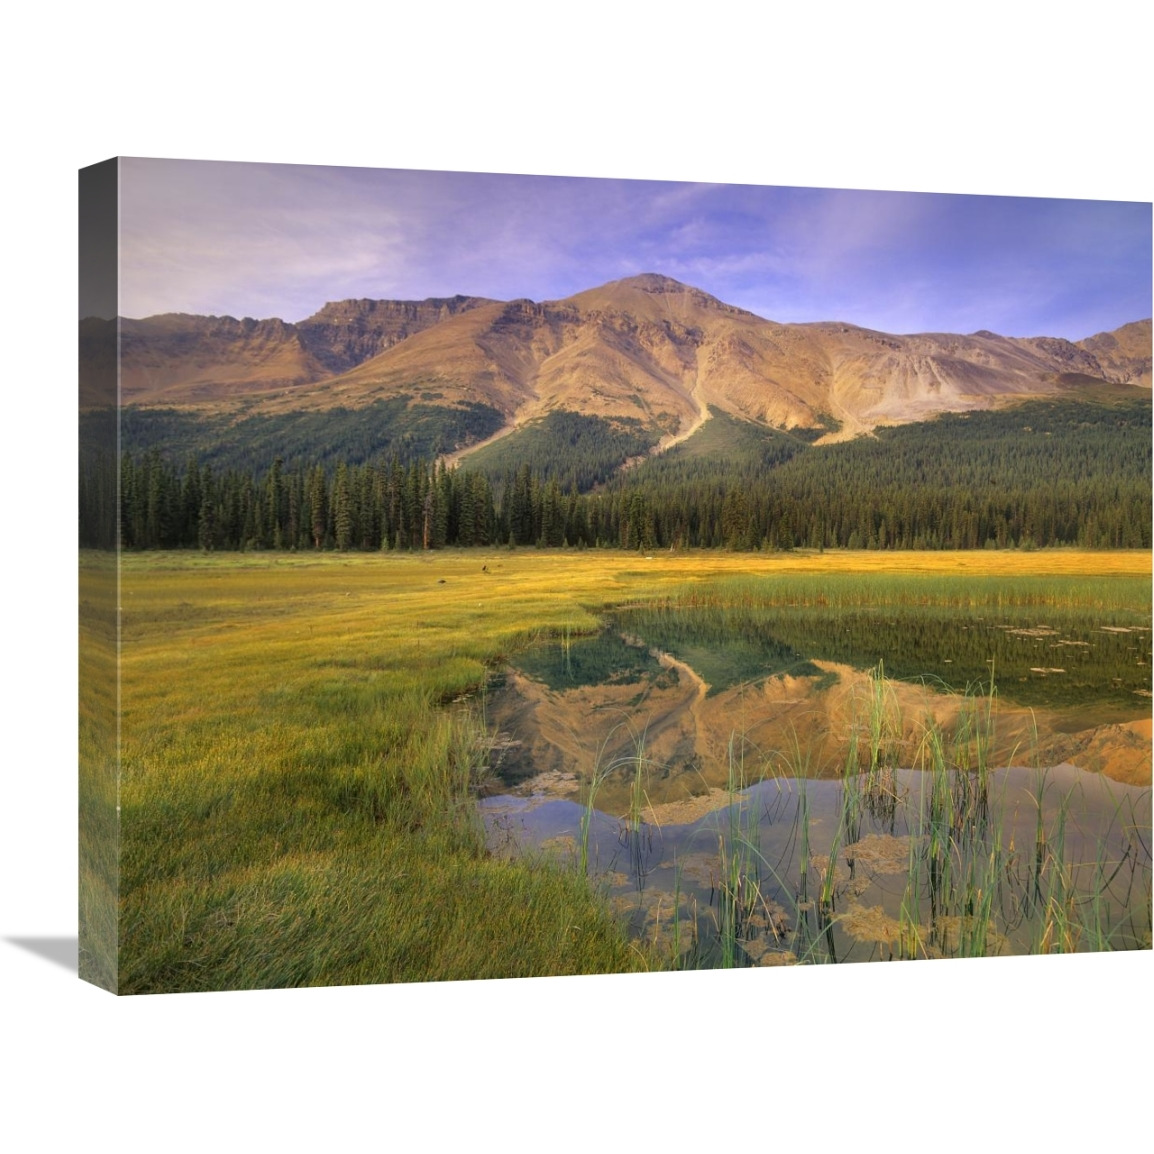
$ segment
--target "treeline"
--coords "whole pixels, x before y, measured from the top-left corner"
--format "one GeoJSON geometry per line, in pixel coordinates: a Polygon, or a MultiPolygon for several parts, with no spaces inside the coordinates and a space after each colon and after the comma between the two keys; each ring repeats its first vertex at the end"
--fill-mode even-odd
{"type": "Polygon", "coordinates": [[[637,509],[618,511],[615,501],[579,495],[575,487],[564,494],[556,477],[544,482],[524,464],[504,481],[498,497],[485,474],[447,468],[438,462],[390,460],[379,464],[286,470],[279,457],[265,474],[230,471],[219,475],[193,458],[179,472],[154,450],[139,459],[125,453],[120,469],[120,544],[127,549],[245,550],[250,549],[423,550],[453,546],[538,545],[544,547],[638,546],[653,539],[638,528],[651,522],[637,509]]]}
{"type": "Polygon", "coordinates": [[[934,421],[876,430],[876,435],[818,448],[804,448],[781,432],[734,433],[732,419],[717,413],[697,437],[715,436],[720,444],[743,445],[741,451],[702,453],[694,448],[696,438],[612,481],[601,498],[615,503],[617,520],[640,527],[642,547],[676,544],[737,549],[788,548],[964,549],[1072,545],[1089,548],[1151,547],[1151,405],[1145,397],[1123,403],[1035,402],[1004,411],[944,415],[934,421]]]}
{"type": "Polygon", "coordinates": [[[123,454],[118,467],[96,453],[81,456],[81,543],[106,548],[116,535],[116,473],[119,468],[119,540],[125,548],[408,550],[503,545],[558,547],[784,549],[957,549],[1074,546],[1086,548],[1151,548],[1151,402],[1141,400],[1109,405],[1042,401],[1002,412],[947,415],[935,421],[887,429],[843,444],[813,447],[791,435],[718,414],[692,439],[583,493],[572,468],[592,460],[593,439],[582,422],[555,423],[555,462],[547,468],[539,455],[497,474],[493,459],[455,469],[400,450],[372,462],[320,460],[290,468],[279,454],[264,470],[221,469],[192,453],[180,469],[156,450],[123,454]]]}
{"type": "Polygon", "coordinates": [[[486,478],[418,461],[405,465],[395,455],[382,464],[286,470],[280,458],[262,475],[231,470],[220,475],[191,457],[180,473],[153,451],[138,460],[126,453],[121,464],[120,541],[127,549],[335,549],[339,550],[430,549],[453,545],[491,545],[501,541],[492,490],[486,478]]]}
{"type": "Polygon", "coordinates": [[[138,460],[126,455],[121,466],[120,539],[125,548],[413,550],[492,545],[606,547],[648,550],[673,547],[788,550],[793,548],[950,549],[1069,546],[1092,548],[1151,547],[1151,485],[1133,479],[1064,481],[1002,489],[963,490],[938,484],[869,486],[817,484],[802,477],[782,484],[779,470],[734,484],[685,481],[662,488],[630,486],[588,494],[562,490],[555,477],[545,482],[524,464],[496,491],[486,475],[421,461],[285,470],[279,460],[263,475],[232,471],[219,475],[193,460],[179,473],[153,453],[138,460]]]}
{"type": "Polygon", "coordinates": [[[627,548],[684,547],[777,550],[797,548],[946,549],[1070,546],[1089,548],[1150,548],[1151,489],[1136,482],[1060,483],[1044,486],[972,493],[940,486],[898,487],[841,490],[822,482],[815,486],[777,484],[775,479],[743,485],[695,486],[687,484],[668,490],[632,488],[592,498],[609,542],[627,548]]]}
{"type": "Polygon", "coordinates": [[[620,507],[616,500],[578,494],[575,486],[564,494],[556,477],[543,481],[525,464],[505,480],[498,497],[486,474],[447,468],[436,462],[414,461],[406,465],[397,456],[379,464],[286,470],[280,458],[263,475],[236,471],[218,474],[191,457],[180,472],[153,451],[140,458],[123,455],[120,476],[120,542],[125,549],[249,549],[424,550],[450,546],[539,545],[545,547],[641,546],[655,541],[653,517],[640,507],[620,507]]]}

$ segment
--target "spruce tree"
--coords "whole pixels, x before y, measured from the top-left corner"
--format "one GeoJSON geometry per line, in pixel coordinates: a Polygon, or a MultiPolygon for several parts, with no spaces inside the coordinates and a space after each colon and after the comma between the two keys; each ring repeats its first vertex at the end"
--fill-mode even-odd
{"type": "Polygon", "coordinates": [[[312,473],[309,488],[309,501],[311,509],[311,528],[314,546],[318,550],[323,547],[327,529],[327,484],[323,466],[317,464],[312,473]]]}
{"type": "Polygon", "coordinates": [[[352,544],[354,531],[353,514],[353,505],[348,466],[342,461],[338,466],[334,480],[332,500],[333,508],[333,525],[337,550],[347,551],[352,544]]]}

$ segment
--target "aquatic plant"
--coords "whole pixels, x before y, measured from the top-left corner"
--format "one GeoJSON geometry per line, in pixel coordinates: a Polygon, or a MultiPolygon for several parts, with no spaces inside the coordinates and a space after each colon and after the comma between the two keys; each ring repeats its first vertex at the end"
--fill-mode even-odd
{"type": "Polygon", "coordinates": [[[750,930],[777,903],[791,910],[781,948],[800,962],[837,961],[853,955],[855,940],[875,941],[882,957],[980,957],[1009,952],[1060,952],[1139,947],[1150,935],[1150,854],[1144,839],[1150,820],[1123,794],[1103,826],[1078,831],[1089,856],[1076,861],[1069,851],[1069,831],[1075,813],[1087,812],[1076,786],[1061,792],[1048,783],[1048,770],[1036,770],[1030,802],[1034,810],[1031,855],[1019,855],[1015,842],[1016,808],[1008,796],[1010,774],[993,769],[987,753],[996,736],[996,700],[992,681],[974,687],[951,730],[926,718],[915,768],[881,779],[885,759],[878,720],[886,695],[872,686],[867,724],[853,730],[870,743],[860,761],[851,736],[832,814],[823,801],[823,835],[815,841],[812,791],[830,792],[826,783],[811,783],[797,770],[807,767],[806,751],[797,748],[780,774],[764,785],[793,807],[793,835],[775,862],[765,854],[734,739],[729,746],[729,804],[716,838],[717,886],[716,949],[698,954],[701,964],[728,967],[766,956],[766,944],[750,930]],[[881,829],[904,858],[895,916],[857,905],[855,895],[871,889],[870,862],[877,862],[878,833],[881,829]],[[866,800],[886,781],[887,809],[870,808],[866,800]]]}

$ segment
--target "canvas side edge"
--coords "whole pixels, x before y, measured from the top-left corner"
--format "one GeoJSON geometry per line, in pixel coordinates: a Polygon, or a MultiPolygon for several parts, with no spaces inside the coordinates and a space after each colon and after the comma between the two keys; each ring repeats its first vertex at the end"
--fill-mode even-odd
{"type": "Polygon", "coordinates": [[[79,171],[78,495],[79,785],[78,970],[81,979],[116,993],[119,983],[119,656],[119,426],[118,239],[119,161],[112,158],[79,171]]]}

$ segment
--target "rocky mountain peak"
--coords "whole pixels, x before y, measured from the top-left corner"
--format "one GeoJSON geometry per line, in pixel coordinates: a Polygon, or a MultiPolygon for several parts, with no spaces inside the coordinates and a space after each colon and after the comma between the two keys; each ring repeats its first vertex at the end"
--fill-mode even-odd
{"type": "Polygon", "coordinates": [[[674,293],[688,293],[699,294],[700,290],[695,289],[665,275],[656,273],[643,273],[612,282],[607,287],[630,288],[653,294],[674,293]]]}

